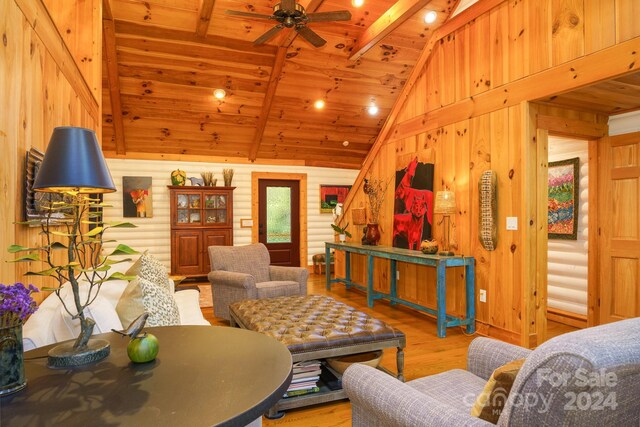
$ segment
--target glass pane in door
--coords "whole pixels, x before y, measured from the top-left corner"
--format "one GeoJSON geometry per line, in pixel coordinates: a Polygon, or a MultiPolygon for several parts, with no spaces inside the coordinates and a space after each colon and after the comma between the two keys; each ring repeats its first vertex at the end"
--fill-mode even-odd
{"type": "Polygon", "coordinates": [[[266,191],[267,197],[267,205],[266,209],[267,223],[267,243],[291,243],[291,189],[288,187],[267,187],[266,191]]]}

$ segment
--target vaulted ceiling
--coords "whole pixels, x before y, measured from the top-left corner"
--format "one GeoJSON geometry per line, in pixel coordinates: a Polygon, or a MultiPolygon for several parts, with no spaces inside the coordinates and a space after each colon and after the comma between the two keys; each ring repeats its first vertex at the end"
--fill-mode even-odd
{"type": "Polygon", "coordinates": [[[225,15],[225,9],[270,15],[279,0],[104,0],[103,150],[111,156],[134,156],[150,158],[176,158],[194,156],[214,161],[245,159],[271,163],[286,162],[306,165],[359,168],[379,132],[429,37],[449,16],[456,0],[367,0],[357,9],[350,0],[298,0],[310,12],[349,10],[353,18],[346,22],[312,22],[309,27],[328,42],[317,49],[291,29],[285,29],[264,45],[256,46],[252,42],[274,26],[275,21],[225,15]],[[426,25],[422,17],[430,9],[439,13],[435,24],[426,25]],[[222,100],[215,99],[212,92],[217,88],[225,89],[227,96],[222,100]],[[367,108],[373,103],[380,109],[376,115],[370,115],[367,108]],[[320,99],[326,101],[323,109],[314,109],[314,102],[320,99]]]}

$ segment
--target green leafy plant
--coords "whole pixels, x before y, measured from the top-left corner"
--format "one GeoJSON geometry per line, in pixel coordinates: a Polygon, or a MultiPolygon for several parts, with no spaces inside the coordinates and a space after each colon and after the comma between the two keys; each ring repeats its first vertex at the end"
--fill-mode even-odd
{"type": "Polygon", "coordinates": [[[336,233],[339,234],[343,234],[350,238],[352,237],[351,233],[348,231],[347,230],[349,223],[348,223],[343,227],[341,227],[335,224],[331,224],[331,226],[336,233]]]}
{"type": "Polygon", "coordinates": [[[102,208],[107,207],[101,200],[73,192],[66,192],[71,196],[70,201],[58,201],[50,202],[42,207],[47,213],[45,220],[34,220],[18,223],[33,226],[40,226],[44,245],[36,247],[26,247],[12,244],[8,249],[9,253],[20,254],[13,262],[43,262],[47,268],[39,271],[29,271],[25,275],[49,277],[57,281],[58,287],[43,287],[42,290],[54,292],[61,301],[64,308],[72,318],[80,320],[81,332],[73,347],[76,351],[86,347],[96,322],[85,316],[84,309],[96,299],[103,283],[112,280],[132,280],[133,278],[118,272],[108,273],[112,266],[131,259],[112,259],[112,257],[139,253],[128,246],[120,244],[109,254],[103,254],[103,245],[114,240],[103,240],[104,232],[111,228],[135,228],[134,224],[127,222],[106,223],[102,221],[102,208]],[[70,282],[73,294],[73,303],[75,310],[69,307],[61,295],[62,285],[66,282],[70,282]],[[79,281],[88,282],[88,292],[82,297],[80,293],[79,281]],[[61,252],[66,253],[66,257],[61,257],[55,254],[61,252]]]}

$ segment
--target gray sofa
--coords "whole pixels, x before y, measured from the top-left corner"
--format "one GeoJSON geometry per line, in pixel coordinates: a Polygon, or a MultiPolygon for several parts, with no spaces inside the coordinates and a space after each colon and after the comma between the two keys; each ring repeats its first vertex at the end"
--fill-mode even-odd
{"type": "Polygon", "coordinates": [[[212,291],[214,314],[218,317],[230,320],[229,305],[234,302],[249,299],[257,299],[307,294],[307,281],[309,273],[306,268],[294,267],[271,266],[269,252],[262,243],[241,246],[210,246],[208,249],[212,270],[208,275],[212,291]]]}
{"type": "Polygon", "coordinates": [[[352,404],[353,426],[486,426],[492,424],[470,415],[471,407],[494,370],[505,363],[524,357],[526,361],[517,376],[505,407],[498,421],[499,426],[640,426],[640,317],[561,335],[546,342],[533,351],[487,338],[476,338],[468,349],[467,371],[457,369],[403,383],[380,371],[363,365],[353,365],[347,369],[343,377],[343,385],[352,404]]]}

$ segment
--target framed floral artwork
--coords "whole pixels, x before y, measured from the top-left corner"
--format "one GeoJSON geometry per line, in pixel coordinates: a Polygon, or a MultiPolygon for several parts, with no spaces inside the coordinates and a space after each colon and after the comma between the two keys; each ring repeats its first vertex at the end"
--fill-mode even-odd
{"type": "Polygon", "coordinates": [[[549,162],[548,171],[548,239],[556,239],[577,240],[578,222],[579,194],[579,170],[580,162],[579,158],[572,158],[560,161],[549,162]]]}

